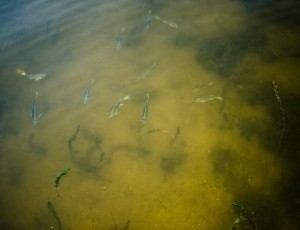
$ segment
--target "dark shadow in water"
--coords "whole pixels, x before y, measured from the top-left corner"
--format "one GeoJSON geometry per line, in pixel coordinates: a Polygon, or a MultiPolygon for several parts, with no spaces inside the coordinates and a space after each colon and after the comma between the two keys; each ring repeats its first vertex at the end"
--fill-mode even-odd
{"type": "Polygon", "coordinates": [[[208,70],[221,75],[222,76],[228,76],[234,69],[246,52],[250,51],[254,52],[258,52],[259,48],[266,43],[266,40],[262,33],[253,29],[249,29],[245,31],[236,34],[213,37],[203,41],[198,49],[196,57],[200,65],[204,66],[208,70]]]}
{"type": "Polygon", "coordinates": [[[14,186],[19,186],[22,182],[24,178],[24,171],[25,173],[24,167],[23,167],[19,165],[15,165],[11,164],[14,166],[11,166],[8,170],[8,175],[7,173],[9,180],[10,184],[14,186]]]}
{"type": "Polygon", "coordinates": [[[173,42],[176,47],[179,48],[183,48],[193,46],[199,44],[198,39],[196,37],[186,33],[182,32],[178,33],[173,39],[173,42]]]}
{"type": "Polygon", "coordinates": [[[238,127],[240,131],[240,135],[246,139],[256,138],[260,141],[261,146],[271,152],[275,152],[278,146],[282,125],[282,115],[276,100],[272,83],[262,85],[258,85],[252,78],[252,72],[246,77],[240,74],[236,74],[227,78],[227,81],[222,91],[223,98],[220,112],[223,115],[224,121],[220,129],[230,129],[238,127]],[[227,98],[232,90],[249,106],[254,107],[259,106],[266,109],[269,115],[267,124],[265,120],[259,120],[259,118],[251,119],[243,119],[238,110],[230,110],[235,112],[227,112],[227,103],[230,108],[230,102],[227,98]],[[242,89],[238,87],[242,85],[242,89]]]}
{"type": "Polygon", "coordinates": [[[186,160],[186,155],[182,153],[179,152],[179,153],[168,154],[162,157],[160,161],[160,167],[162,171],[166,174],[174,174],[179,167],[183,165],[185,158],[186,160]]]}
{"type": "Polygon", "coordinates": [[[245,167],[244,163],[241,159],[237,159],[235,151],[227,147],[223,147],[215,146],[211,151],[210,155],[212,160],[213,166],[213,174],[217,180],[221,182],[224,186],[225,187],[230,189],[231,190],[235,188],[240,184],[243,184],[245,181],[245,167]],[[240,168],[242,168],[244,173],[240,173],[240,168]]]}
{"type": "Polygon", "coordinates": [[[99,176],[102,168],[106,162],[105,159],[105,153],[102,149],[102,142],[100,138],[89,130],[78,125],[77,125],[75,130],[71,137],[69,138],[68,143],[68,147],[71,159],[75,164],[79,166],[82,170],[95,176],[99,176]],[[76,146],[79,145],[83,138],[90,143],[86,150],[79,152],[76,146]]]}
{"type": "MultiPolygon", "coordinates": [[[[255,217],[257,229],[271,229],[278,230],[282,229],[282,222],[279,223],[278,221],[283,219],[283,215],[287,216],[292,219],[298,215],[299,215],[299,206],[297,210],[296,200],[292,200],[286,197],[279,197],[271,191],[274,195],[270,196],[266,196],[262,195],[261,191],[254,190],[250,186],[244,185],[239,185],[238,189],[233,190],[232,193],[234,200],[237,200],[241,202],[246,206],[248,211],[252,211],[255,217]],[[294,202],[296,210],[288,210],[292,203],[294,202]]],[[[300,229],[292,225],[292,226],[296,228],[290,228],[291,224],[290,220],[286,219],[287,226],[283,229],[300,229]]],[[[278,188],[285,186],[287,184],[281,184],[278,188]]],[[[295,221],[299,218],[294,218],[295,221]]]]}
{"type": "Polygon", "coordinates": [[[164,181],[167,181],[169,177],[170,176],[175,174],[183,164],[187,157],[187,154],[185,153],[185,149],[187,146],[187,144],[183,137],[180,127],[176,127],[174,134],[171,133],[171,138],[169,144],[170,148],[169,153],[166,153],[161,157],[160,162],[160,169],[163,171],[164,175],[164,181]]]}
{"type": "MultiPolygon", "coordinates": [[[[254,227],[253,222],[251,223],[252,228],[245,228],[241,225],[235,224],[233,229],[277,229],[271,227],[278,226],[277,222],[276,212],[278,206],[273,210],[274,205],[273,204],[269,197],[263,197],[260,192],[253,189],[249,186],[247,181],[246,162],[236,157],[235,151],[229,148],[216,146],[212,149],[211,154],[213,165],[213,172],[216,179],[220,183],[225,187],[227,192],[230,191],[233,197],[233,200],[238,201],[244,204],[248,213],[254,212],[252,214],[255,219],[256,224],[257,228],[254,227]],[[242,228],[237,228],[240,226],[242,228]],[[240,170],[243,169],[243,172],[240,170]]],[[[237,216],[233,217],[232,224],[237,218],[237,216]]],[[[251,221],[253,220],[251,216],[251,221]]]]}
{"type": "Polygon", "coordinates": [[[35,139],[36,136],[33,132],[29,137],[27,142],[28,144],[29,150],[38,155],[43,155],[43,156],[47,155],[48,151],[46,148],[39,144],[37,144],[37,141],[35,139]]]}
{"type": "Polygon", "coordinates": [[[121,152],[126,152],[134,154],[137,154],[138,156],[145,157],[150,154],[150,150],[144,146],[137,146],[126,144],[121,144],[112,147],[110,152],[113,154],[120,151],[121,152]]]}
{"type": "Polygon", "coordinates": [[[142,24],[138,23],[136,24],[135,24],[133,28],[127,33],[126,34],[124,38],[124,46],[127,46],[133,48],[138,48],[142,41],[142,37],[144,30],[144,28],[142,24]]]}
{"type": "Polygon", "coordinates": [[[278,0],[264,0],[260,1],[252,0],[240,0],[251,14],[255,13],[256,17],[260,19],[262,24],[266,24],[264,21],[275,24],[283,26],[287,28],[294,28],[299,27],[300,21],[300,16],[299,18],[300,10],[300,4],[298,0],[288,0],[284,1],[278,0]]]}
{"type": "Polygon", "coordinates": [[[20,129],[20,119],[14,116],[11,116],[3,120],[3,122],[1,126],[1,130],[4,136],[13,135],[17,135],[20,129]]]}
{"type": "Polygon", "coordinates": [[[6,110],[7,112],[8,100],[6,99],[2,99],[1,97],[0,102],[0,117],[2,117],[5,113],[6,110]]]}

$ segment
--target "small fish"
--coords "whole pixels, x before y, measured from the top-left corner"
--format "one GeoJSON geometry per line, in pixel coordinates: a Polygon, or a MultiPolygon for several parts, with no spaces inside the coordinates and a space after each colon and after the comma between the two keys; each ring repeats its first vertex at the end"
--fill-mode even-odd
{"type": "Polygon", "coordinates": [[[180,27],[173,21],[168,19],[164,19],[159,16],[155,15],[154,18],[156,20],[158,20],[167,25],[173,28],[177,29],[180,27]]]}
{"type": "Polygon", "coordinates": [[[145,25],[145,29],[148,30],[149,30],[152,24],[151,14],[151,10],[149,10],[147,19],[145,25]]]}
{"type": "Polygon", "coordinates": [[[32,106],[31,115],[31,119],[34,126],[36,126],[39,120],[39,119],[42,115],[42,113],[38,114],[37,103],[38,92],[35,92],[34,102],[33,102],[32,106]]]}
{"type": "Polygon", "coordinates": [[[46,73],[43,73],[39,74],[30,74],[26,76],[31,80],[38,81],[46,77],[48,75],[46,73]]]}
{"type": "Polygon", "coordinates": [[[200,89],[204,87],[211,86],[213,85],[213,82],[208,82],[210,83],[205,83],[197,85],[197,86],[191,91],[195,93],[200,91],[200,89]]]}
{"type": "Polygon", "coordinates": [[[17,74],[21,76],[26,76],[27,75],[25,71],[21,69],[17,69],[17,74]]]}
{"type": "Polygon", "coordinates": [[[149,114],[148,116],[149,110],[149,99],[150,97],[148,92],[147,96],[147,100],[142,111],[141,120],[143,125],[144,123],[145,125],[147,118],[148,120],[149,114]]]}
{"type": "Polygon", "coordinates": [[[209,95],[205,95],[207,96],[203,96],[199,98],[198,97],[195,101],[194,99],[194,102],[199,103],[204,103],[208,101],[217,100],[215,99],[220,100],[222,100],[222,97],[221,96],[209,95]]]}
{"type": "Polygon", "coordinates": [[[135,77],[135,81],[137,82],[141,82],[139,81],[146,79],[147,75],[156,67],[157,63],[155,61],[151,66],[147,67],[144,71],[135,77]]]}
{"type": "Polygon", "coordinates": [[[92,79],[91,85],[86,89],[83,97],[83,104],[87,104],[90,99],[92,99],[91,94],[91,90],[94,83],[94,79],[92,79]]]}
{"type": "Polygon", "coordinates": [[[123,27],[120,34],[117,39],[116,45],[116,49],[118,50],[121,49],[123,41],[123,34],[125,30],[125,27],[123,27]]]}
{"type": "Polygon", "coordinates": [[[118,111],[120,107],[124,105],[122,102],[125,100],[131,99],[130,98],[130,96],[128,95],[124,97],[119,99],[114,105],[111,109],[108,114],[108,118],[110,118],[118,114],[118,111]]]}
{"type": "Polygon", "coordinates": [[[24,70],[20,69],[17,69],[17,73],[21,76],[25,76],[29,79],[31,80],[38,81],[46,77],[47,75],[46,73],[34,74],[27,74],[24,70]]]}
{"type": "Polygon", "coordinates": [[[160,132],[168,133],[168,131],[166,130],[156,129],[152,129],[145,132],[147,134],[152,134],[160,132]]]}

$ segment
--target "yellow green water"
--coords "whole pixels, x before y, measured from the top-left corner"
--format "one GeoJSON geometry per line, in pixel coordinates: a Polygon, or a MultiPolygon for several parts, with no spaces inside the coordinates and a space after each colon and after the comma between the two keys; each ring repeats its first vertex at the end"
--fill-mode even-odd
{"type": "Polygon", "coordinates": [[[126,221],[131,220],[128,229],[230,229],[238,214],[231,204],[236,201],[244,204],[251,220],[251,229],[299,229],[299,183],[296,179],[299,174],[299,105],[299,26],[296,16],[300,9],[297,1],[252,3],[248,1],[131,1],[87,1],[79,3],[64,1],[57,3],[45,0],[2,4],[1,35],[0,138],[0,229],[58,229],[58,223],[47,207],[47,201],[52,203],[64,229],[125,229],[126,221]],[[174,28],[154,19],[149,31],[144,29],[149,9],[152,13],[176,22],[180,28],[174,28]],[[35,128],[31,122],[30,113],[35,91],[40,93],[37,100],[39,112],[44,112],[35,128]],[[17,74],[18,67],[29,73],[48,73],[47,77],[36,82],[17,74]],[[115,117],[108,118],[108,112],[118,99],[130,95],[115,117]],[[196,98],[211,94],[224,97],[222,101],[216,100],[203,103],[193,103],[196,98]],[[141,115],[148,92],[150,96],[148,121],[142,126],[141,115]],[[84,92],[93,78],[92,99],[84,106],[82,101],[84,92]],[[72,170],[61,179],[58,190],[55,189],[55,177],[68,166],[72,170]],[[125,29],[121,50],[116,50],[116,40],[123,26],[125,29]],[[195,92],[191,92],[198,84],[214,83],[195,92]],[[78,125],[80,129],[70,147],[68,144],[78,125]],[[277,92],[282,104],[278,102],[272,81],[278,85],[277,92]],[[147,72],[154,62],[156,67],[147,72]],[[146,73],[144,79],[136,78],[146,73]],[[283,118],[285,120],[282,140],[283,118]]]}

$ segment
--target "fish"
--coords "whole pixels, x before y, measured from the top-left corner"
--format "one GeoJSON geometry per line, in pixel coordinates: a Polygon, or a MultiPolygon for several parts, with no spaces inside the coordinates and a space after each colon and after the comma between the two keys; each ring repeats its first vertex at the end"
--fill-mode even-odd
{"type": "Polygon", "coordinates": [[[94,83],[94,79],[92,79],[91,85],[85,90],[83,98],[83,104],[87,104],[90,99],[92,99],[91,94],[92,87],[94,83]]]}
{"type": "Polygon", "coordinates": [[[208,101],[217,100],[222,100],[222,96],[209,95],[205,95],[205,96],[200,97],[193,101],[196,103],[204,103],[208,101]]]}
{"type": "Polygon", "coordinates": [[[154,15],[154,19],[157,20],[158,20],[167,25],[173,28],[177,29],[180,27],[172,20],[168,19],[164,19],[157,15],[154,15]]]}
{"type": "Polygon", "coordinates": [[[108,114],[108,118],[110,118],[118,114],[118,111],[120,107],[124,105],[123,102],[125,100],[131,99],[130,98],[130,96],[128,95],[124,97],[119,99],[113,106],[110,110],[108,114]]]}
{"type": "Polygon", "coordinates": [[[39,81],[47,76],[47,74],[45,73],[41,73],[39,74],[30,74],[26,76],[31,80],[38,81],[39,81]]]}
{"type": "Polygon", "coordinates": [[[197,85],[197,86],[191,91],[195,93],[200,91],[201,88],[208,86],[212,86],[213,84],[213,82],[208,82],[210,83],[205,83],[197,85]]]}
{"type": "Polygon", "coordinates": [[[150,96],[148,92],[147,96],[147,100],[142,111],[141,120],[142,124],[145,124],[147,119],[148,119],[149,115],[149,100],[150,96]]]}
{"type": "Polygon", "coordinates": [[[39,120],[39,119],[42,115],[42,113],[38,114],[37,103],[38,92],[35,92],[35,95],[34,100],[32,106],[31,114],[31,118],[33,126],[36,126],[39,120]]]}
{"type": "Polygon", "coordinates": [[[141,73],[135,77],[135,81],[137,82],[141,82],[139,81],[146,79],[146,76],[156,67],[157,63],[155,62],[150,66],[149,66],[141,73]]]}
{"type": "Polygon", "coordinates": [[[152,134],[160,132],[168,133],[168,131],[166,130],[156,129],[152,129],[147,131],[146,130],[145,134],[152,134]]]}
{"type": "Polygon", "coordinates": [[[125,29],[125,27],[123,27],[120,34],[117,39],[116,45],[116,49],[118,50],[121,49],[123,41],[123,36],[125,29]]]}
{"type": "Polygon", "coordinates": [[[20,69],[17,69],[17,73],[21,76],[26,76],[28,79],[36,81],[39,81],[47,76],[47,73],[31,74],[27,74],[24,70],[20,69]]]}
{"type": "Polygon", "coordinates": [[[148,15],[145,25],[145,29],[148,30],[149,30],[152,24],[151,14],[151,10],[148,11],[148,15]]]}

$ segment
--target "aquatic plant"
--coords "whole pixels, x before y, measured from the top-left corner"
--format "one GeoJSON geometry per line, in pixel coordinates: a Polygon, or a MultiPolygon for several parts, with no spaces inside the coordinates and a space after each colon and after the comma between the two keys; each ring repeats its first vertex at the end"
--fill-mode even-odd
{"type": "Polygon", "coordinates": [[[58,188],[58,186],[62,177],[68,174],[71,169],[70,168],[69,166],[68,168],[66,168],[56,177],[55,182],[55,187],[58,188]]]}
{"type": "Polygon", "coordinates": [[[56,220],[58,224],[58,229],[60,230],[61,228],[61,223],[60,219],[57,214],[52,203],[51,202],[47,202],[47,206],[49,210],[52,214],[56,220]]]}
{"type": "Polygon", "coordinates": [[[256,221],[254,216],[254,212],[248,213],[246,210],[245,206],[241,203],[237,202],[233,202],[232,205],[232,207],[236,210],[237,216],[237,217],[231,226],[230,230],[239,229],[237,230],[242,229],[257,230],[257,226],[256,221]]]}
{"type": "Polygon", "coordinates": [[[272,81],[272,82],[274,89],[274,93],[280,108],[282,115],[282,128],[278,143],[277,152],[279,152],[281,145],[285,129],[286,125],[285,109],[284,108],[282,104],[281,97],[280,99],[278,88],[278,83],[277,85],[275,81],[272,81]]]}

